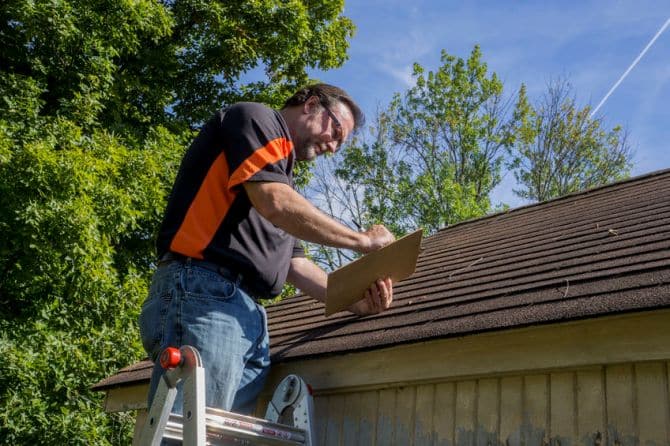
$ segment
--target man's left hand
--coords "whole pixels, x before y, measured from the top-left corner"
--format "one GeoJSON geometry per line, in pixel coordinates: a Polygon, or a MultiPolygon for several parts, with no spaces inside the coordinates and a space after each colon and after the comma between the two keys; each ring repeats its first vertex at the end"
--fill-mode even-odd
{"type": "Polygon", "coordinates": [[[352,305],[347,309],[351,312],[357,315],[361,316],[381,313],[389,308],[393,299],[393,284],[391,278],[389,277],[383,279],[379,279],[371,285],[369,289],[365,291],[365,298],[352,305]]]}

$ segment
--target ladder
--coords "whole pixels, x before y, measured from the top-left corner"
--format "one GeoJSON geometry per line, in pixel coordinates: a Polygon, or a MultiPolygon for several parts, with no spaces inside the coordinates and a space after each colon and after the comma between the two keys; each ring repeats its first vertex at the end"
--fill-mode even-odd
{"type": "Polygon", "coordinates": [[[159,446],[163,439],[169,440],[168,444],[181,444],[185,446],[226,445],[266,445],[270,446],[313,445],[313,400],[310,387],[297,375],[289,375],[280,382],[268,406],[264,419],[256,418],[214,408],[205,407],[205,376],[200,355],[195,347],[183,346],[179,349],[170,347],[161,353],[160,360],[161,366],[166,369],[156,390],[156,394],[141,432],[133,446],[159,446]],[[177,393],[176,385],[183,380],[183,415],[170,413],[177,393]]]}

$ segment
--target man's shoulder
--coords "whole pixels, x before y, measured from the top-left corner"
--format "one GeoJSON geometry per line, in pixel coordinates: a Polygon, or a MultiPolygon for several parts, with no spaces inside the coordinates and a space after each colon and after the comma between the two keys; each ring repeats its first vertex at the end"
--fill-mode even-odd
{"type": "Polygon", "coordinates": [[[251,135],[263,134],[271,138],[277,138],[281,137],[288,138],[288,128],[283,118],[279,112],[263,104],[254,102],[239,102],[222,111],[221,123],[223,128],[251,135]]]}
{"type": "Polygon", "coordinates": [[[277,119],[279,115],[277,111],[264,104],[255,102],[238,102],[223,110],[225,114],[230,114],[242,117],[257,118],[262,118],[277,119]]]}

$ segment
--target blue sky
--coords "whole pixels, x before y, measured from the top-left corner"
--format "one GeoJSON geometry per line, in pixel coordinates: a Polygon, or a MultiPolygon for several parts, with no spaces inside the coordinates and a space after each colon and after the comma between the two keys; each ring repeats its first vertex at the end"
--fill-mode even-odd
{"type": "MultiPolygon", "coordinates": [[[[378,104],[385,107],[395,92],[404,92],[412,83],[411,66],[416,61],[429,70],[439,67],[440,50],[466,59],[476,43],[480,45],[490,72],[496,72],[504,83],[507,95],[515,92],[522,83],[526,84],[531,100],[543,94],[549,81],[558,77],[569,79],[579,104],[596,106],[670,16],[670,0],[542,1],[481,0],[476,1],[430,0],[350,0],[345,3],[345,15],[353,20],[358,29],[349,49],[349,60],[338,70],[311,73],[313,77],[343,87],[360,103],[371,119],[378,104]]],[[[628,130],[630,144],[635,150],[633,176],[670,167],[670,27],[658,39],[636,66],[599,110],[609,128],[619,123],[628,130]]],[[[512,194],[513,178],[506,178],[493,194],[494,204],[503,202],[514,206],[524,204],[512,194]]]]}

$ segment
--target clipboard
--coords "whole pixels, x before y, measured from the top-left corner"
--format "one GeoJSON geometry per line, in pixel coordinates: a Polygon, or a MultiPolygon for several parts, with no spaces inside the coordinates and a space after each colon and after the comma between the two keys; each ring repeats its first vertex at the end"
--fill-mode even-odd
{"type": "Polygon", "coordinates": [[[423,230],[419,229],[376,251],[369,253],[334,271],[328,275],[327,284],[325,316],[329,316],[345,309],[354,303],[364,298],[365,292],[373,282],[380,278],[391,277],[393,284],[410,276],[414,273],[419,254],[423,230]]]}

